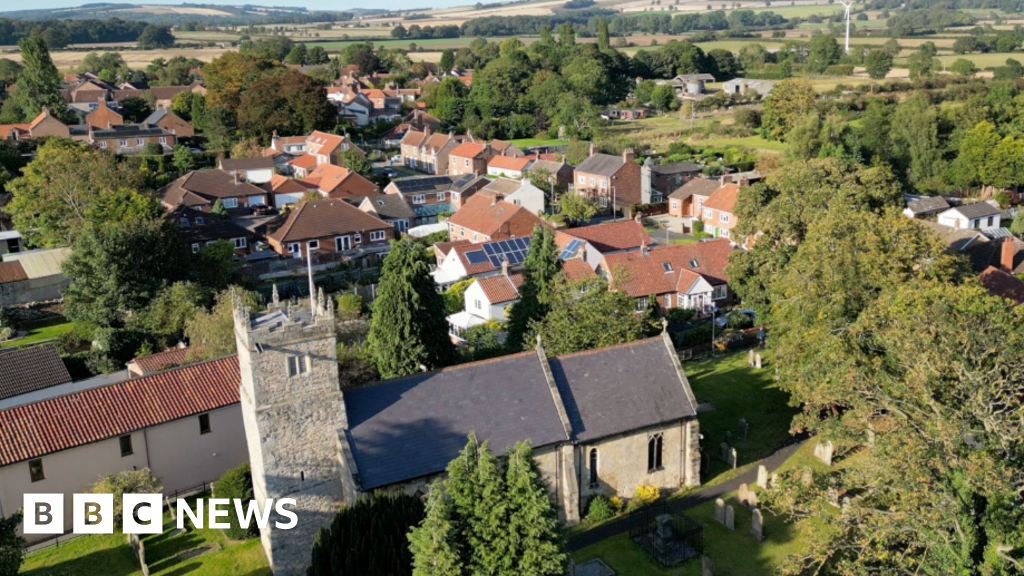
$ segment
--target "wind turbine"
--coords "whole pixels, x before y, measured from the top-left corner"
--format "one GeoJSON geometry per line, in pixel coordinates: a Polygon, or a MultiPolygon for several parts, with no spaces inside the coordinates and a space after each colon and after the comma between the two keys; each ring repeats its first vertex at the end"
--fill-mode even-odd
{"type": "Polygon", "coordinates": [[[850,28],[851,8],[853,5],[853,0],[849,0],[849,2],[838,0],[845,8],[844,16],[846,24],[845,47],[845,53],[849,55],[850,49],[849,41],[850,37],[850,28]]]}

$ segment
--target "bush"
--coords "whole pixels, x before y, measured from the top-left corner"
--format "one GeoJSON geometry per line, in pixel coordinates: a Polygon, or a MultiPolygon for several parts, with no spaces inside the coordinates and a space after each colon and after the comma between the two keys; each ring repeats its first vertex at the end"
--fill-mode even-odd
{"type": "Polygon", "coordinates": [[[695,237],[704,233],[704,223],[699,219],[693,221],[692,226],[692,231],[695,237]]]}
{"type": "Polygon", "coordinates": [[[836,76],[849,76],[853,75],[854,69],[854,65],[848,64],[837,64],[828,66],[825,71],[825,75],[836,76]]]}
{"type": "Polygon", "coordinates": [[[660,497],[660,488],[655,486],[648,486],[638,485],[632,499],[629,501],[629,509],[634,510],[653,503],[657,501],[660,497]]]}
{"type": "Polygon", "coordinates": [[[695,310],[676,307],[677,308],[672,308],[667,311],[666,316],[670,323],[680,324],[685,323],[692,319],[695,314],[695,310]]]}
{"type": "Polygon", "coordinates": [[[161,156],[164,154],[164,150],[163,146],[159,143],[155,142],[150,142],[145,145],[145,153],[148,155],[161,156]]]}
{"type": "Polygon", "coordinates": [[[114,494],[114,524],[120,527],[123,515],[123,494],[159,494],[163,489],[158,478],[153,476],[149,468],[145,468],[138,470],[126,470],[113,474],[104,475],[90,488],[90,492],[96,494],[114,494]]]}
{"type": "Polygon", "coordinates": [[[743,329],[752,326],[752,319],[746,314],[735,310],[727,314],[728,326],[735,329],[743,329]]]}
{"type": "MultiPolygon", "coordinates": [[[[214,498],[233,499],[237,498],[245,502],[253,499],[254,495],[250,463],[244,463],[226,472],[214,483],[214,498]]],[[[229,539],[240,540],[259,536],[259,530],[254,521],[250,523],[248,528],[242,528],[233,505],[227,518],[231,528],[224,530],[229,539]]]]}
{"type": "Polygon", "coordinates": [[[590,497],[587,508],[586,519],[595,522],[601,522],[610,518],[614,515],[616,511],[613,506],[610,500],[607,496],[598,494],[590,497]]]}
{"type": "Polygon", "coordinates": [[[335,298],[337,315],[342,318],[347,318],[362,315],[365,311],[365,307],[363,299],[359,294],[351,293],[340,293],[335,298]]]}
{"type": "Polygon", "coordinates": [[[711,341],[712,329],[711,324],[704,324],[686,331],[676,333],[676,345],[681,348],[685,348],[702,345],[709,345],[711,341]]]}

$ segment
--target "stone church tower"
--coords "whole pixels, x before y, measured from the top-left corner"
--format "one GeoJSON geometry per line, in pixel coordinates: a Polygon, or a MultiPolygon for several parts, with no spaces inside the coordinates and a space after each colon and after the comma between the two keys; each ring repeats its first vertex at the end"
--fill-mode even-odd
{"type": "Polygon", "coordinates": [[[302,307],[280,303],[275,286],[273,301],[264,315],[256,316],[236,298],[234,305],[235,333],[241,377],[240,396],[256,500],[262,504],[266,499],[295,498],[298,524],[288,531],[274,528],[274,521],[288,522],[273,512],[267,529],[261,531],[261,539],[275,576],[303,575],[310,560],[310,547],[319,529],[330,523],[343,501],[337,432],[348,425],[339,384],[333,304],[329,299],[325,304],[322,294],[302,307]]]}

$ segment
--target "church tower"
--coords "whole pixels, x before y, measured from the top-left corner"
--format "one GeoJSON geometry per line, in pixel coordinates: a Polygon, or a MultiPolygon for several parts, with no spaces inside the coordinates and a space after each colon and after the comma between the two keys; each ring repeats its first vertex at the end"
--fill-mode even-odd
{"type": "Polygon", "coordinates": [[[275,285],[273,299],[266,313],[256,316],[236,297],[233,302],[236,341],[241,378],[241,404],[251,466],[255,497],[261,505],[268,499],[295,498],[298,521],[294,528],[283,530],[274,528],[274,521],[288,523],[289,519],[272,512],[267,529],[261,531],[261,539],[275,576],[303,575],[310,561],[310,548],[320,528],[329,524],[343,501],[338,433],[348,425],[339,382],[333,302],[311,296],[311,303],[301,307],[279,302],[275,285]]]}

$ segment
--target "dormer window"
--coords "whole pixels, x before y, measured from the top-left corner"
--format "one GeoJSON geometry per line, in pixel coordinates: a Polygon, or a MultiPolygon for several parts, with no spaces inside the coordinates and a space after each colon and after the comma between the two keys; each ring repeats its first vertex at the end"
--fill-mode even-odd
{"type": "Polygon", "coordinates": [[[198,225],[202,225],[205,223],[204,218],[200,217],[198,217],[195,219],[195,223],[198,225]]]}
{"type": "Polygon", "coordinates": [[[662,264],[663,268],[666,273],[671,272],[672,272],[672,267],[670,263],[666,262],[662,264]]]}
{"type": "Polygon", "coordinates": [[[689,264],[691,268],[696,268],[698,267],[698,263],[695,259],[691,259],[689,262],[689,264]]]}
{"type": "Polygon", "coordinates": [[[182,227],[188,227],[189,225],[189,220],[186,218],[182,218],[178,221],[182,227]]]}

